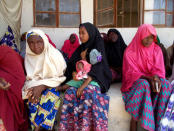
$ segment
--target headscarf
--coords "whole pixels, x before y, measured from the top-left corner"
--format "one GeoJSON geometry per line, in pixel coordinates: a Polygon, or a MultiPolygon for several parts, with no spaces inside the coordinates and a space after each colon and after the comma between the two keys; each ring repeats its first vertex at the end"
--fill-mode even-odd
{"type": "Polygon", "coordinates": [[[64,76],[64,72],[66,68],[66,64],[64,59],[61,53],[50,44],[47,37],[44,32],[38,29],[31,29],[27,34],[27,36],[33,32],[40,36],[43,39],[44,43],[44,49],[42,53],[38,55],[32,52],[29,47],[28,42],[26,44],[26,50],[25,63],[25,67],[27,75],[25,85],[23,89],[24,97],[26,92],[24,90],[27,88],[29,88],[40,85],[45,85],[50,87],[54,87],[58,86],[66,79],[64,76]]]}
{"type": "Polygon", "coordinates": [[[132,84],[143,75],[146,76],[152,76],[157,75],[162,78],[165,78],[165,69],[164,65],[163,56],[162,52],[160,48],[156,43],[155,45],[156,37],[156,31],[154,27],[152,25],[148,24],[144,24],[140,26],[132,41],[126,49],[123,60],[123,78],[121,91],[128,91],[132,84]],[[154,36],[154,40],[150,46],[148,47],[143,46],[142,44],[142,40],[151,34],[154,36]]]}
{"type": "Polygon", "coordinates": [[[121,67],[122,66],[123,58],[124,50],[125,50],[127,46],[124,41],[119,31],[115,29],[109,29],[108,34],[107,32],[107,36],[109,36],[111,32],[112,32],[118,35],[118,37],[117,41],[113,43],[114,42],[108,41],[108,43],[106,44],[105,45],[106,54],[109,66],[117,68],[117,67],[121,67]]]}
{"type": "Polygon", "coordinates": [[[21,56],[12,49],[9,47],[5,45],[1,46],[0,47],[0,78],[4,78],[5,80],[11,84],[11,85],[8,90],[4,90],[0,89],[0,117],[2,120],[4,124],[7,131],[20,131],[18,130],[24,131],[28,129],[27,113],[25,107],[24,108],[24,103],[21,96],[22,96],[22,94],[21,90],[24,84],[25,80],[25,75],[23,65],[23,60],[21,56]]]}
{"type": "Polygon", "coordinates": [[[71,57],[74,52],[79,46],[79,44],[80,46],[78,37],[74,32],[73,35],[74,35],[76,39],[74,43],[71,43],[70,40],[67,40],[65,41],[63,46],[61,50],[68,55],[68,58],[72,58],[71,57]]]}
{"type": "MultiPolygon", "coordinates": [[[[72,72],[73,71],[75,71],[75,66],[77,61],[81,60],[81,55],[80,57],[81,52],[87,49],[88,49],[87,52],[86,56],[87,58],[87,62],[90,63],[89,60],[89,53],[90,53],[92,49],[96,49],[100,52],[101,52],[102,57],[102,61],[94,65],[92,65],[91,70],[88,74],[90,76],[91,76],[94,81],[98,82],[99,86],[100,84],[101,91],[102,93],[107,92],[110,86],[111,81],[112,77],[112,75],[111,73],[106,59],[104,46],[104,42],[98,30],[95,26],[90,23],[84,23],[79,26],[81,27],[85,27],[87,31],[89,36],[89,40],[85,43],[82,43],[73,54],[70,60],[69,66],[68,70],[72,72]]],[[[72,74],[71,72],[70,74],[72,74]]]]}

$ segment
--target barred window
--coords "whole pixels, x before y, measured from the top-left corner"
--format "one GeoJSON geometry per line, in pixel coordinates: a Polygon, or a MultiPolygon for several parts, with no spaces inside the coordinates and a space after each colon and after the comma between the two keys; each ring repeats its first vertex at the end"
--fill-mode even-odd
{"type": "Polygon", "coordinates": [[[174,0],[144,0],[144,23],[147,23],[155,25],[155,26],[174,27],[174,0]]]}
{"type": "Polygon", "coordinates": [[[52,27],[78,27],[81,22],[81,17],[80,4],[80,0],[33,0],[34,6],[33,10],[34,14],[34,26],[52,27]]]}
{"type": "Polygon", "coordinates": [[[94,22],[96,26],[101,27],[137,27],[140,23],[140,4],[139,0],[94,0],[94,22]]]}

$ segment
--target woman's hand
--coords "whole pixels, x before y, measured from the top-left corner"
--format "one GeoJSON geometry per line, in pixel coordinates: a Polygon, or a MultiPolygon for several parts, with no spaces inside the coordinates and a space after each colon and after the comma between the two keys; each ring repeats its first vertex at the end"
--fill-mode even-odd
{"type": "Polygon", "coordinates": [[[82,60],[86,60],[86,58],[87,48],[85,51],[81,52],[81,56],[82,60]]]}
{"type": "Polygon", "coordinates": [[[156,75],[152,76],[153,77],[149,76],[141,76],[142,79],[146,79],[148,81],[153,92],[160,92],[161,86],[161,82],[158,76],[156,75]],[[158,87],[155,86],[158,85],[158,87]],[[157,84],[156,85],[156,83],[157,83],[157,84]],[[157,90],[157,88],[158,88],[158,89],[157,90]]]}
{"type": "Polygon", "coordinates": [[[84,88],[88,86],[88,84],[92,81],[92,77],[88,76],[88,77],[81,86],[82,87],[78,88],[77,92],[76,95],[77,93],[77,98],[80,98],[83,92],[84,88]]]}
{"type": "Polygon", "coordinates": [[[40,97],[42,93],[42,91],[44,91],[47,87],[44,85],[38,85],[40,86],[36,86],[29,89],[28,90],[27,96],[29,96],[29,101],[35,104],[36,104],[40,101],[40,97]]]}
{"type": "Polygon", "coordinates": [[[4,78],[0,78],[0,89],[2,89],[7,90],[11,85],[11,84],[7,82],[4,78]]]}
{"type": "Polygon", "coordinates": [[[155,84],[153,91],[156,92],[160,92],[161,87],[161,83],[160,78],[156,75],[153,76],[154,86],[155,84]]]}
{"type": "Polygon", "coordinates": [[[83,87],[79,87],[81,88],[78,88],[77,93],[77,98],[80,98],[82,94],[84,88],[83,87]]]}

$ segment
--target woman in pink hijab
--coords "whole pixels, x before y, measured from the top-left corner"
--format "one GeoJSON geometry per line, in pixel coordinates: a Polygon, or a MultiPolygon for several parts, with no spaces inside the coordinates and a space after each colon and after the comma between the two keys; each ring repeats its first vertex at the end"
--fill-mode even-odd
{"type": "Polygon", "coordinates": [[[125,103],[125,110],[131,114],[132,118],[130,125],[130,130],[135,131],[137,126],[137,121],[141,121],[140,122],[141,127],[147,130],[154,131],[158,129],[160,120],[164,113],[169,98],[172,90],[170,83],[165,79],[165,69],[163,59],[163,55],[161,50],[159,46],[155,44],[156,38],[156,30],[152,25],[148,24],[144,24],[139,27],[132,41],[127,48],[124,54],[123,63],[123,75],[122,86],[121,90],[123,95],[123,99],[125,103]]]}
{"type": "Polygon", "coordinates": [[[80,43],[79,45],[79,40],[77,35],[74,33],[72,34],[71,34],[69,39],[65,41],[63,46],[61,50],[62,51],[67,54],[69,59],[70,59],[75,50],[79,47],[80,43]]]}

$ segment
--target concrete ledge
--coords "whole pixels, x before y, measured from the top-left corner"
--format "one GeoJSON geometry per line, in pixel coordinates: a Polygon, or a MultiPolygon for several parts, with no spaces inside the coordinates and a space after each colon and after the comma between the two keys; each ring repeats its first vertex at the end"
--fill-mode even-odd
{"type": "Polygon", "coordinates": [[[115,83],[117,84],[112,84],[107,94],[110,96],[109,113],[109,119],[108,121],[109,131],[129,131],[130,123],[131,116],[125,111],[125,108],[124,103],[122,99],[122,95],[120,90],[121,86],[121,83],[115,83]]]}
{"type": "MultiPolygon", "coordinates": [[[[125,111],[124,103],[122,99],[122,95],[120,90],[121,86],[121,83],[115,83],[117,84],[112,84],[107,94],[110,96],[109,111],[109,118],[108,123],[109,131],[129,131],[130,123],[131,116],[125,111]]],[[[0,120],[0,127],[1,125],[0,130],[2,126],[3,125],[1,119],[0,120]]]]}

